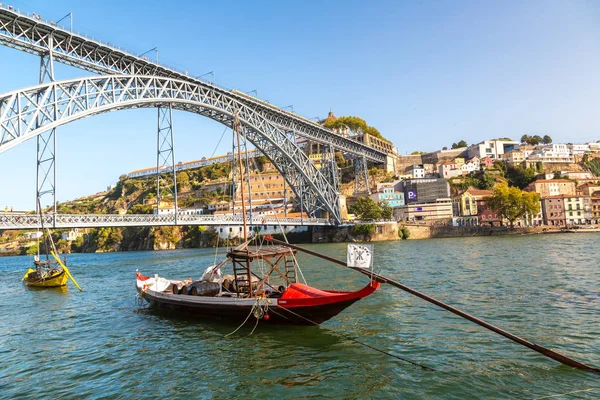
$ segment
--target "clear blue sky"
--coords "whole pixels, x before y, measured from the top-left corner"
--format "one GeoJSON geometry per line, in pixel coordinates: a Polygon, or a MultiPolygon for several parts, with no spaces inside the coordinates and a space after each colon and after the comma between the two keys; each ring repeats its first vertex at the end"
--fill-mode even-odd
{"type": "MultiPolygon", "coordinates": [[[[496,137],[520,138],[521,134],[548,134],[557,142],[580,142],[600,140],[600,2],[594,1],[302,1],[298,2],[280,1],[59,1],[7,1],[14,6],[55,20],[73,11],[75,31],[141,53],[158,45],[160,61],[196,75],[214,70],[219,84],[245,91],[257,89],[260,97],[280,106],[293,105],[296,112],[308,117],[324,117],[331,108],[336,115],[359,115],[396,144],[401,154],[417,150],[434,150],[463,139],[470,143],[496,137]]],[[[58,128],[58,201],[64,201],[103,190],[123,173],[156,164],[156,110],[131,110],[99,115],[58,128]]],[[[35,139],[0,154],[0,208],[33,209],[35,196],[35,139]]],[[[224,127],[197,115],[176,112],[174,120],[177,162],[211,156],[224,127]]],[[[35,56],[0,46],[0,93],[37,84],[39,63],[35,56]]],[[[85,72],[58,64],[56,79],[84,76],[85,72]]],[[[229,146],[223,143],[216,153],[227,153],[229,146]]]]}

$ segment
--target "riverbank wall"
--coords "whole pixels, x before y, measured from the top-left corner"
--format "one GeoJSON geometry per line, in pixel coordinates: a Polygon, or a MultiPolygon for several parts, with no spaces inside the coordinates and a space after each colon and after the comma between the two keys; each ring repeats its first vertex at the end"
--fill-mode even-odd
{"type": "Polygon", "coordinates": [[[374,225],[371,229],[372,233],[365,233],[366,229],[356,228],[361,225],[336,227],[314,227],[313,232],[312,243],[321,243],[349,242],[368,241],[379,241],[402,240],[398,232],[403,228],[407,229],[409,233],[407,240],[414,240],[434,238],[466,237],[479,236],[522,235],[528,234],[549,233],[560,233],[561,231],[555,229],[553,230],[547,227],[518,227],[514,228],[506,227],[478,226],[459,226],[459,227],[444,225],[422,225],[406,224],[394,222],[382,222],[384,223],[366,224],[367,225],[374,225]]]}

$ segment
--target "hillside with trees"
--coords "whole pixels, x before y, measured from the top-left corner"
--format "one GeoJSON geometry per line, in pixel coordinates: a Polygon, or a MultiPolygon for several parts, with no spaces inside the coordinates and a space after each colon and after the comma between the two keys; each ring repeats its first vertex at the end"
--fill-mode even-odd
{"type": "Polygon", "coordinates": [[[325,120],[324,126],[330,129],[341,129],[348,128],[353,135],[359,135],[363,133],[366,133],[383,140],[391,143],[388,139],[384,138],[382,134],[374,127],[368,125],[364,119],[354,116],[343,116],[335,119],[325,120]]]}

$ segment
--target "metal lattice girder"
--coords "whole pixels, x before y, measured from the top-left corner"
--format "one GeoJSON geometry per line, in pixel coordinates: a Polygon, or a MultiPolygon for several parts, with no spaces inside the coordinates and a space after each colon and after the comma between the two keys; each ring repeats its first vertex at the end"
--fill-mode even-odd
{"type": "MultiPolygon", "coordinates": [[[[36,211],[39,212],[39,208],[43,203],[42,198],[47,194],[52,195],[54,214],[57,210],[56,195],[56,129],[54,128],[37,136],[37,150],[36,181],[36,211]]],[[[39,83],[50,82],[54,81],[54,70],[53,53],[50,51],[40,57],[40,68],[39,83]]],[[[35,126],[40,127],[39,116],[35,126]]]]}
{"type": "Polygon", "coordinates": [[[354,170],[355,174],[354,181],[354,194],[370,194],[370,188],[368,176],[367,165],[367,161],[363,158],[359,157],[354,160],[354,170]]]}
{"type": "MultiPolygon", "coordinates": [[[[43,214],[44,226],[48,226],[56,222],[56,228],[81,228],[157,226],[188,225],[199,225],[204,226],[227,225],[240,226],[243,222],[241,216],[223,215],[178,214],[176,222],[174,214],[151,215],[147,214],[106,214],[102,215],[90,214],[43,214]]],[[[4,213],[0,214],[0,230],[31,229],[42,229],[40,216],[35,214],[4,213]]],[[[332,225],[328,219],[318,218],[283,218],[256,216],[248,223],[259,226],[264,224],[271,225],[294,226],[306,225],[323,226],[332,225]]]]}
{"type": "Polygon", "coordinates": [[[321,167],[321,171],[329,180],[329,181],[336,191],[339,193],[340,170],[337,165],[335,158],[335,151],[333,146],[323,145],[322,148],[321,167]]]}
{"type": "Polygon", "coordinates": [[[40,55],[46,54],[51,50],[56,61],[100,74],[115,74],[148,75],[173,78],[201,86],[223,96],[227,96],[239,103],[253,109],[272,125],[280,129],[293,132],[314,142],[333,145],[339,151],[366,157],[370,162],[385,163],[386,153],[343,136],[296,114],[282,110],[274,105],[236,91],[230,91],[208,82],[189,76],[185,73],[160,65],[108,44],[104,44],[60,28],[54,24],[13,11],[0,8],[0,44],[33,54],[40,55]]]}
{"type": "Polygon", "coordinates": [[[78,119],[105,112],[123,109],[145,107],[157,107],[170,104],[174,108],[202,115],[232,127],[234,110],[236,110],[248,140],[271,161],[280,172],[285,171],[285,177],[297,196],[301,196],[306,211],[312,216],[317,216],[320,210],[326,210],[335,221],[340,221],[338,194],[303,151],[288,137],[289,133],[278,128],[255,109],[222,92],[213,90],[205,86],[168,78],[124,75],[120,76],[112,75],[100,77],[89,77],[53,82],[0,95],[0,153],[45,131],[78,119]]]}
{"type": "Polygon", "coordinates": [[[160,106],[158,108],[157,153],[156,184],[156,200],[156,209],[158,210],[160,206],[161,194],[161,187],[162,175],[169,167],[172,175],[174,189],[170,192],[174,197],[175,216],[177,216],[177,182],[175,161],[174,152],[174,143],[172,117],[172,107],[170,104],[166,107],[160,106]]]}

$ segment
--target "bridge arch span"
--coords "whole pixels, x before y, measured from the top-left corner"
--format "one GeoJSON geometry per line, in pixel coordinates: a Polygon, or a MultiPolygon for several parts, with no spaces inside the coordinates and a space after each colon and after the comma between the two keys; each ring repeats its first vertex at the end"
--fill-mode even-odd
{"type": "Polygon", "coordinates": [[[169,105],[176,109],[187,111],[208,117],[229,127],[233,126],[233,115],[236,111],[247,138],[258,150],[262,152],[285,177],[297,196],[302,199],[305,209],[314,217],[320,210],[327,211],[338,223],[340,219],[338,193],[312,162],[291,139],[291,133],[272,123],[250,103],[240,101],[239,97],[202,85],[166,77],[131,75],[110,75],[89,77],[50,82],[0,95],[0,153],[57,126],[101,113],[132,108],[147,108],[169,105]]]}

